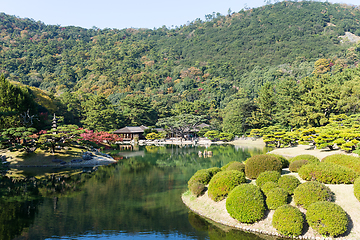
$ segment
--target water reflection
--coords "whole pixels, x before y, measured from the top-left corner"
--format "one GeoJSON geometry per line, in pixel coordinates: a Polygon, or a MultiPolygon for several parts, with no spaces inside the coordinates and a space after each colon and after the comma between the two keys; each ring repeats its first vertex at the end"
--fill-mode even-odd
{"type": "Polygon", "coordinates": [[[263,153],[267,149],[235,149],[232,145],[222,146],[211,146],[206,149],[213,152],[212,157],[203,158],[198,155],[198,151],[204,151],[205,147],[188,147],[171,146],[161,147],[151,146],[141,147],[135,151],[115,151],[110,153],[119,159],[119,163],[108,166],[99,167],[97,171],[87,172],[75,169],[64,174],[51,174],[41,178],[28,177],[22,181],[4,177],[0,184],[1,204],[0,239],[109,239],[128,238],[135,239],[139,238],[204,239],[263,239],[255,234],[238,231],[211,223],[191,213],[182,202],[180,196],[187,188],[187,181],[198,169],[213,167],[219,167],[233,160],[241,161],[255,154],[263,153]]]}

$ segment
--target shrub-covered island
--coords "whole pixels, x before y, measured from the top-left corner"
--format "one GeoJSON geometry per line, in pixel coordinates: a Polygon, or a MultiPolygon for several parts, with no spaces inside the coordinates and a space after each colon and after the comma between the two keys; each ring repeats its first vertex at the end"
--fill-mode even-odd
{"type": "Polygon", "coordinates": [[[289,160],[290,165],[297,161],[308,161],[298,168],[299,174],[281,170],[289,164],[282,164],[281,156],[272,154],[253,155],[244,162],[245,168],[243,164],[235,161],[213,171],[213,175],[208,174],[209,169],[197,171],[189,181],[189,191],[183,194],[183,201],[191,209],[197,213],[220,223],[243,229],[274,235],[274,234],[289,237],[313,239],[332,237],[350,239],[356,239],[360,236],[349,235],[351,212],[335,202],[335,199],[348,197],[348,195],[336,195],[330,187],[335,185],[327,185],[323,183],[342,184],[355,182],[353,197],[360,199],[360,181],[356,167],[353,163],[360,160],[356,157],[345,157],[341,155],[334,155],[322,161],[312,156],[303,155],[289,160]],[[194,182],[201,186],[202,191],[194,191],[194,182]]]}

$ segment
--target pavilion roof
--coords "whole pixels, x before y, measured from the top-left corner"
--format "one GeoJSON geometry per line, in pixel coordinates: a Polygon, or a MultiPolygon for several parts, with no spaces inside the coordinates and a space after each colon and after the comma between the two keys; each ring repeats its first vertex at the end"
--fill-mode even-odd
{"type": "Polygon", "coordinates": [[[148,128],[148,127],[141,125],[143,126],[127,126],[123,128],[117,130],[112,133],[117,134],[123,133],[121,134],[132,133],[144,133],[144,130],[148,128]]]}

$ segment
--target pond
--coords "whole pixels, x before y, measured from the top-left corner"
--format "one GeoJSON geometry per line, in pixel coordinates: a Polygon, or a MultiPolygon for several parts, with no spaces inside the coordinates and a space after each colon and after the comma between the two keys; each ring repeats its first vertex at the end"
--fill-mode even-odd
{"type": "Polygon", "coordinates": [[[209,221],[191,212],[181,201],[181,194],[187,190],[187,182],[196,171],[203,168],[220,167],[231,161],[237,160],[241,161],[255,154],[265,153],[267,149],[248,149],[229,145],[211,146],[206,149],[212,151],[214,155],[205,158],[198,155],[198,151],[203,151],[205,147],[182,147],[171,145],[166,147],[148,146],[127,150],[110,152],[119,163],[90,170],[77,169],[64,171],[54,174],[43,175],[42,178],[29,176],[24,180],[19,180],[3,177],[0,186],[1,203],[0,208],[0,239],[6,240],[11,239],[127,239],[247,239],[255,240],[260,239],[276,239],[235,230],[209,221]]]}

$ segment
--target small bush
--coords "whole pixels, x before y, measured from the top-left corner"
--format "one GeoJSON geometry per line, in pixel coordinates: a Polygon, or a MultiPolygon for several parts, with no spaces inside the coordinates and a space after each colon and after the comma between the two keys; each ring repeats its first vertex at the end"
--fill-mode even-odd
{"type": "Polygon", "coordinates": [[[360,201],[360,177],[356,179],[354,183],[354,194],[356,198],[360,201]]]}
{"type": "Polygon", "coordinates": [[[346,167],[347,167],[353,170],[359,174],[360,174],[360,158],[354,156],[342,154],[335,154],[325,157],[321,162],[332,163],[346,167]]]}
{"type": "Polygon", "coordinates": [[[346,232],[348,225],[348,220],[346,212],[339,206],[334,203],[323,201],[317,202],[310,205],[307,210],[306,217],[307,221],[312,228],[320,234],[323,235],[330,236],[334,237],[346,232]]]}
{"type": "Polygon", "coordinates": [[[212,176],[211,176],[209,172],[204,169],[200,170],[198,170],[190,179],[188,182],[188,185],[194,182],[199,182],[205,184],[203,185],[207,185],[211,179],[212,176]]]}
{"type": "Polygon", "coordinates": [[[197,197],[201,195],[204,191],[205,189],[205,185],[203,183],[197,182],[195,182],[193,183],[188,186],[190,191],[191,191],[191,193],[197,197]]]}
{"type": "Polygon", "coordinates": [[[292,172],[298,172],[299,169],[304,165],[308,164],[310,162],[307,160],[294,160],[296,161],[291,162],[289,166],[289,170],[292,172]]]}
{"type": "Polygon", "coordinates": [[[354,171],[346,167],[340,165],[329,163],[313,163],[311,164],[305,165],[299,169],[299,176],[303,179],[309,181],[318,181],[323,183],[332,184],[347,184],[354,183],[355,179],[360,175],[354,171]]]}
{"type": "Polygon", "coordinates": [[[280,188],[275,188],[271,190],[270,190],[266,196],[266,203],[269,209],[274,210],[283,205],[287,204],[288,202],[288,194],[284,189],[280,188]]]}
{"type": "Polygon", "coordinates": [[[316,157],[312,155],[306,154],[301,154],[303,155],[299,155],[290,159],[289,158],[290,165],[292,161],[293,162],[297,160],[307,160],[307,161],[312,163],[315,162],[320,162],[320,160],[316,157]]]}
{"type": "Polygon", "coordinates": [[[268,193],[268,192],[273,189],[279,187],[279,184],[275,182],[266,182],[266,183],[262,185],[261,189],[263,192],[266,197],[268,193]]]}
{"type": "Polygon", "coordinates": [[[308,208],[308,206],[315,202],[322,201],[330,201],[333,199],[333,195],[331,191],[328,187],[321,183],[313,181],[309,182],[306,182],[299,185],[294,191],[294,200],[296,205],[300,205],[306,209],[308,208]]]}
{"type": "Polygon", "coordinates": [[[280,173],[281,173],[282,167],[282,163],[276,157],[266,154],[262,154],[260,155],[256,155],[251,157],[246,160],[245,169],[245,173],[248,178],[252,179],[256,179],[259,175],[261,173],[267,171],[276,171],[280,173]]]}
{"type": "Polygon", "coordinates": [[[215,201],[219,201],[225,198],[231,190],[235,188],[238,184],[245,183],[246,181],[244,173],[236,170],[231,170],[229,171],[223,171],[219,172],[210,180],[208,190],[208,194],[211,199],[215,201]]]}
{"type": "Polygon", "coordinates": [[[282,168],[288,168],[289,166],[289,161],[284,157],[280,155],[276,154],[267,154],[273,156],[274,156],[278,158],[278,160],[280,160],[282,164],[282,168]]]}
{"type": "Polygon", "coordinates": [[[289,195],[291,195],[293,194],[295,189],[301,184],[300,180],[294,176],[289,175],[285,175],[281,177],[278,182],[279,187],[283,189],[288,192],[289,195]]]}
{"type": "Polygon", "coordinates": [[[221,171],[222,170],[218,167],[211,167],[213,168],[205,169],[205,171],[206,171],[210,174],[211,178],[217,173],[221,171]]]}
{"type": "Polygon", "coordinates": [[[231,217],[243,223],[252,223],[258,221],[264,217],[265,209],[264,197],[260,190],[260,188],[254,185],[250,184],[241,184],[233,189],[229,194],[228,198],[226,200],[226,208],[231,217]]]}
{"type": "Polygon", "coordinates": [[[277,229],[278,232],[286,236],[297,236],[301,235],[303,230],[304,224],[304,219],[303,215],[299,209],[290,205],[283,205],[275,210],[273,217],[272,222],[273,227],[277,229]]]}
{"type": "Polygon", "coordinates": [[[256,185],[260,187],[261,188],[263,184],[265,184],[267,182],[278,182],[279,178],[280,180],[281,174],[279,172],[275,171],[266,171],[261,173],[260,173],[256,180],[256,185]]]}
{"type": "Polygon", "coordinates": [[[245,173],[245,165],[241,162],[233,161],[231,162],[230,162],[221,168],[222,171],[231,170],[237,170],[245,173]]]}

